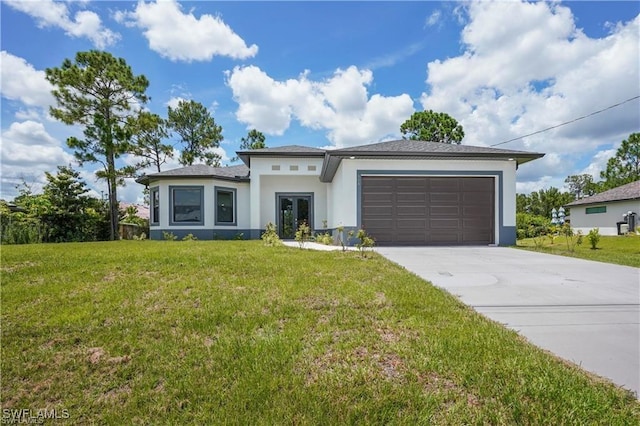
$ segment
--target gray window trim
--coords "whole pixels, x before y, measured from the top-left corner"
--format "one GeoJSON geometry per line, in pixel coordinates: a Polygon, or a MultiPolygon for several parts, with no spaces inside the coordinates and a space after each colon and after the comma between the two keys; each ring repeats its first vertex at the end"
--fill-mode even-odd
{"type": "Polygon", "coordinates": [[[216,186],[214,188],[214,195],[215,217],[215,226],[237,226],[237,189],[228,187],[216,186]],[[233,222],[220,222],[218,219],[218,191],[231,192],[233,195],[233,222]]]}
{"type": "Polygon", "coordinates": [[[159,190],[159,186],[151,187],[149,192],[150,210],[150,226],[155,226],[159,225],[160,219],[159,220],[160,212],[160,203],[159,190]],[[154,213],[154,194],[158,193],[158,213],[156,216],[154,213]]]}
{"type": "Polygon", "coordinates": [[[180,186],[182,185],[176,185],[172,186],[169,186],[169,226],[203,226],[204,224],[205,209],[204,196],[204,186],[190,185],[180,186]],[[200,198],[201,214],[201,218],[199,222],[174,222],[174,190],[177,189],[191,190],[196,189],[200,190],[200,198]]]}

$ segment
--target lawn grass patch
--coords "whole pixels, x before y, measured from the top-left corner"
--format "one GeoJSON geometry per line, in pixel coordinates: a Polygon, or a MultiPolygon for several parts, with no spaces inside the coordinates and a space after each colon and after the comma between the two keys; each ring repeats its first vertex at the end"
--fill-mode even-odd
{"type": "Polygon", "coordinates": [[[3,409],[67,409],[74,423],[123,424],[181,424],[187,422],[214,424],[537,424],[635,424],[640,417],[640,406],[633,395],[552,356],[524,341],[519,335],[488,320],[445,293],[376,254],[364,258],[353,252],[317,252],[284,247],[264,247],[261,242],[197,241],[124,241],[108,243],[8,246],[2,249],[2,342],[1,353],[3,409]]]}
{"type": "Polygon", "coordinates": [[[601,236],[596,249],[594,251],[585,237],[581,245],[576,245],[573,252],[568,249],[563,236],[549,237],[540,237],[542,244],[537,246],[532,238],[517,241],[517,247],[528,250],[539,251],[552,254],[567,256],[603,262],[636,267],[640,267],[640,236],[634,235],[629,235],[625,236],[601,236]]]}

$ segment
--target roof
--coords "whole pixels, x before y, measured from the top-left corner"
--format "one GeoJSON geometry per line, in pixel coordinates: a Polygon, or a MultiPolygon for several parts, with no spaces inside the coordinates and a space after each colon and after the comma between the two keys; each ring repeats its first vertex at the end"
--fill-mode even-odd
{"type": "Polygon", "coordinates": [[[244,165],[240,165],[224,167],[214,167],[203,164],[197,164],[180,168],[142,176],[135,181],[148,186],[150,181],[162,178],[198,178],[207,177],[233,181],[249,181],[249,171],[248,167],[244,165]]]}
{"type": "Polygon", "coordinates": [[[135,215],[143,219],[149,219],[150,215],[150,213],[149,206],[145,205],[129,203],[125,202],[119,202],[119,205],[120,209],[125,210],[131,206],[135,207],[137,211],[135,215]]]}
{"type": "Polygon", "coordinates": [[[324,160],[320,177],[321,182],[331,182],[342,160],[346,158],[372,159],[486,159],[513,160],[518,165],[545,156],[541,153],[474,146],[450,144],[402,139],[341,149],[329,150],[298,145],[292,145],[243,151],[237,151],[238,156],[247,165],[242,165],[226,167],[212,167],[200,164],[143,176],[136,181],[147,186],[149,181],[160,178],[182,178],[205,177],[238,181],[249,181],[250,157],[261,157],[320,158],[324,160]]]}
{"type": "Polygon", "coordinates": [[[449,144],[443,143],[402,139],[328,151],[323,166],[321,177],[322,182],[330,182],[338,169],[340,163],[344,158],[373,159],[387,158],[392,159],[512,159],[519,165],[544,156],[544,154],[531,152],[465,145],[449,144]]]}
{"type": "Polygon", "coordinates": [[[288,145],[286,146],[269,148],[265,148],[243,151],[238,151],[237,153],[240,159],[250,168],[250,157],[255,156],[278,157],[324,157],[326,152],[325,150],[318,148],[296,145],[288,145]]]}
{"type": "Polygon", "coordinates": [[[617,201],[631,200],[640,199],[640,180],[638,180],[594,195],[580,199],[566,205],[568,207],[580,205],[595,204],[617,201]]]}

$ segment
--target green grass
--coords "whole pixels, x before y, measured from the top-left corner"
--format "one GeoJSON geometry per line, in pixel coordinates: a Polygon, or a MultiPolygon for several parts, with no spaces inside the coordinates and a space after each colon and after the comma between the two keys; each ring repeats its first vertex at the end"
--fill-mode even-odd
{"type": "Polygon", "coordinates": [[[316,252],[285,247],[267,248],[259,242],[195,242],[136,241],[128,242],[14,246],[2,246],[2,333],[1,360],[3,409],[67,409],[73,424],[182,424],[186,423],[256,425],[289,424],[637,424],[640,418],[640,405],[633,395],[531,346],[515,333],[487,320],[442,291],[373,253],[366,259],[353,252],[316,252]]]}
{"type": "Polygon", "coordinates": [[[576,245],[573,253],[568,249],[564,236],[558,236],[552,239],[548,237],[541,238],[542,244],[537,248],[535,242],[532,238],[517,241],[517,247],[519,248],[559,255],[575,257],[590,260],[636,267],[640,267],[640,236],[601,236],[596,250],[592,250],[588,238],[584,235],[582,245],[576,245]]]}

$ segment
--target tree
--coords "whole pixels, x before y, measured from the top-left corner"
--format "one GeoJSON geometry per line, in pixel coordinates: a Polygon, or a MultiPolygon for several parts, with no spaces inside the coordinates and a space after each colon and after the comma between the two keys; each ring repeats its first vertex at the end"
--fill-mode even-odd
{"type": "Polygon", "coordinates": [[[568,176],[565,180],[565,184],[567,184],[570,193],[574,194],[577,199],[581,199],[587,196],[593,195],[597,193],[599,189],[598,183],[594,182],[592,174],[582,174],[580,175],[572,175],[568,176]]]}
{"type": "MultiPolygon", "coordinates": [[[[241,138],[240,151],[259,149],[266,148],[265,137],[261,132],[255,129],[251,129],[248,133],[246,137],[241,138]]],[[[238,161],[240,157],[234,157],[231,161],[238,161]]]]}
{"type": "Polygon", "coordinates": [[[640,180],[640,133],[633,133],[625,140],[623,140],[614,157],[609,159],[605,171],[601,172],[601,178],[604,179],[604,189],[610,189],[632,182],[640,180]]]}
{"type": "Polygon", "coordinates": [[[439,142],[451,144],[460,144],[464,136],[464,132],[462,126],[452,117],[445,113],[441,113],[428,110],[429,111],[416,112],[406,121],[401,125],[400,129],[404,139],[439,142]]]}
{"type": "Polygon", "coordinates": [[[161,167],[168,159],[173,157],[173,146],[168,144],[163,144],[162,140],[168,137],[167,124],[159,115],[144,111],[139,113],[137,117],[130,117],[128,121],[128,128],[131,135],[131,153],[143,159],[134,166],[138,169],[147,167],[152,165],[156,168],[157,172],[161,172],[161,167]]]}
{"type": "Polygon", "coordinates": [[[219,143],[222,139],[222,130],[221,126],[217,126],[214,119],[209,112],[200,102],[190,101],[180,101],[178,105],[175,109],[168,107],[168,126],[179,135],[184,146],[179,159],[180,164],[185,165],[192,165],[196,160],[201,159],[208,165],[219,166],[221,157],[210,149],[219,147],[219,143]]]}
{"type": "Polygon", "coordinates": [[[561,192],[558,188],[552,187],[547,190],[543,189],[528,195],[518,194],[516,198],[516,205],[517,213],[528,213],[535,216],[542,216],[546,218],[551,218],[552,209],[561,207],[575,200],[575,198],[573,194],[566,192],[561,192]]]}
{"type": "Polygon", "coordinates": [[[65,58],[61,68],[46,68],[46,78],[54,87],[53,94],[57,102],[57,107],[51,107],[50,112],[52,116],[68,125],[78,124],[84,127],[84,139],[73,137],[67,139],[68,147],[75,149],[75,156],[81,165],[86,162],[102,164],[103,170],[97,171],[96,176],[107,181],[110,219],[110,237],[113,241],[118,235],[118,210],[117,185],[124,185],[124,177],[133,174],[133,167],[116,168],[116,159],[131,150],[126,129],[127,118],[133,115],[133,110],[149,100],[145,93],[149,83],[144,75],[135,76],[123,58],[116,58],[107,52],[93,50],[86,52],[77,52],[74,62],[65,58]]]}
{"type": "Polygon", "coordinates": [[[48,200],[51,207],[43,217],[48,229],[47,242],[86,241],[88,219],[86,211],[90,204],[90,200],[87,194],[89,190],[80,178],[80,174],[69,166],[58,166],[58,172],[54,175],[45,171],[47,183],[44,187],[44,195],[48,200]]]}

